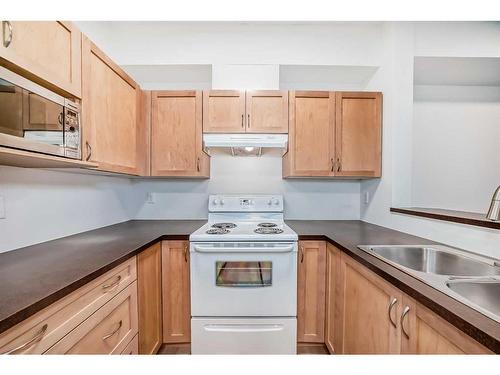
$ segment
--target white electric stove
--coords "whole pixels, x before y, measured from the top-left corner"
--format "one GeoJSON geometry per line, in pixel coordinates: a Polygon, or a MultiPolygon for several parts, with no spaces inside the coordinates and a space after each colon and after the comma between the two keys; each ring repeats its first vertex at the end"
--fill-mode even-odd
{"type": "Polygon", "coordinates": [[[279,195],[210,195],[208,223],[195,232],[190,237],[191,273],[191,349],[193,354],[296,354],[297,240],[297,234],[283,222],[283,197],[279,195]]]}

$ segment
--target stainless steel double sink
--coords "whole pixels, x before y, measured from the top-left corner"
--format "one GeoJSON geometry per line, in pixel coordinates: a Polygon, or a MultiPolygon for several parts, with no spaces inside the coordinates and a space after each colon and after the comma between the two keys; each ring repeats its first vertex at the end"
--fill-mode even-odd
{"type": "Polygon", "coordinates": [[[425,282],[431,286],[490,317],[500,323],[500,261],[495,259],[471,253],[443,245],[393,245],[389,246],[379,245],[357,246],[368,253],[425,282]]]}

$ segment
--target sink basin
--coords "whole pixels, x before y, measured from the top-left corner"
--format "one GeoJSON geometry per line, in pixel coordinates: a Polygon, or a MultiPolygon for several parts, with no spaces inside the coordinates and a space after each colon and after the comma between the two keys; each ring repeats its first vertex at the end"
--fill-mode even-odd
{"type": "Polygon", "coordinates": [[[463,256],[451,252],[440,250],[436,247],[432,246],[427,247],[423,246],[363,246],[361,248],[377,255],[389,261],[416,271],[440,275],[467,276],[500,276],[500,268],[488,263],[463,256]]]}
{"type": "Polygon", "coordinates": [[[459,281],[450,281],[447,283],[447,287],[454,292],[478,306],[500,317],[500,280],[461,280],[459,281]]]}

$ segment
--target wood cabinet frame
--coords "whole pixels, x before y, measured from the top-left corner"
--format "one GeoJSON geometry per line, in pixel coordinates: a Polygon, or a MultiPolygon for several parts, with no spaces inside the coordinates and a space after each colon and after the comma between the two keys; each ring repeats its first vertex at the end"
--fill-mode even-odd
{"type": "MultiPolygon", "coordinates": [[[[203,132],[208,133],[245,133],[246,126],[245,105],[245,91],[231,90],[208,90],[203,92],[203,132]],[[211,115],[210,110],[210,102],[212,97],[230,97],[237,98],[237,106],[238,118],[234,120],[234,123],[223,127],[216,126],[210,122],[211,115]],[[241,116],[241,123],[240,120],[239,113],[241,116]]],[[[226,109],[223,108],[224,112],[229,106],[225,105],[226,109]]]]}
{"type": "Polygon", "coordinates": [[[246,114],[246,133],[288,133],[288,91],[282,90],[249,90],[245,92],[246,100],[245,110],[246,114]],[[254,113],[252,113],[252,102],[253,98],[259,98],[257,97],[266,98],[280,98],[280,110],[274,114],[276,123],[280,123],[278,127],[272,128],[256,125],[254,119],[254,113]]]}

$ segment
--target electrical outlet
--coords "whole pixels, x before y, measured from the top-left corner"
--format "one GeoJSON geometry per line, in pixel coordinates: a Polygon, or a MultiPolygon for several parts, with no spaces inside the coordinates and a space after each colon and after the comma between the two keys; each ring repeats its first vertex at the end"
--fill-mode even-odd
{"type": "Polygon", "coordinates": [[[364,194],[364,204],[368,204],[370,200],[370,194],[367,190],[364,194]]]}
{"type": "Polygon", "coordinates": [[[151,192],[148,192],[146,195],[146,203],[150,204],[154,204],[155,202],[155,194],[151,192]]]}
{"type": "Polygon", "coordinates": [[[0,196],[0,219],[4,219],[6,218],[5,207],[5,201],[3,196],[0,196]]]}

